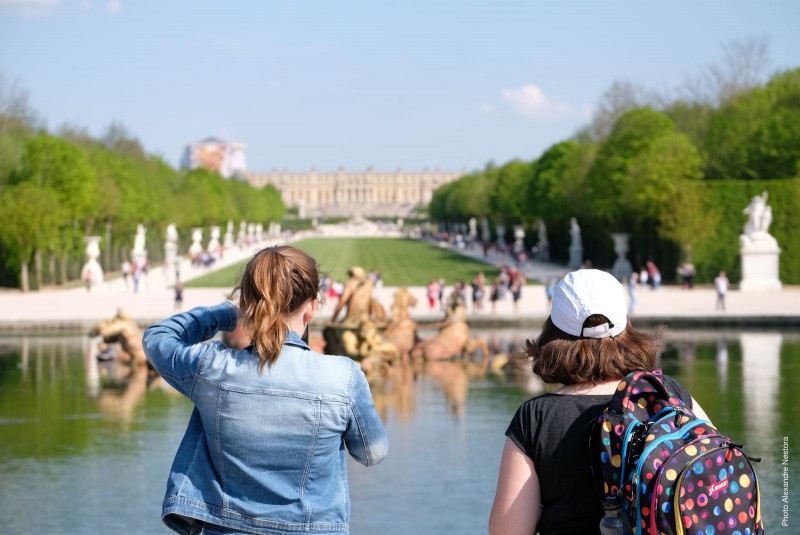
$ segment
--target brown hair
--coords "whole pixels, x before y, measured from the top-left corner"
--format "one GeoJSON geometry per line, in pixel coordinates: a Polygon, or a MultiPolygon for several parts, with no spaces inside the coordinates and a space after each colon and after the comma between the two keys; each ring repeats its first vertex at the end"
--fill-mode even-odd
{"type": "Polygon", "coordinates": [[[240,324],[247,334],[251,336],[260,358],[262,371],[265,364],[272,364],[278,359],[287,334],[289,317],[310,300],[318,297],[319,287],[319,273],[316,261],[306,253],[290,246],[277,246],[262,249],[248,262],[235,293],[239,293],[240,324]]]}
{"type": "MultiPolygon", "coordinates": [[[[587,382],[599,382],[620,379],[632,371],[654,369],[658,353],[663,349],[661,326],[652,335],[638,331],[628,322],[625,330],[615,337],[597,338],[582,338],[571,335],[557,328],[549,316],[543,326],[541,334],[535,339],[526,341],[525,356],[532,359],[532,370],[547,383],[576,384],[587,382]]],[[[583,327],[593,327],[610,321],[604,316],[597,314],[589,317],[584,323],[583,327]]]]}

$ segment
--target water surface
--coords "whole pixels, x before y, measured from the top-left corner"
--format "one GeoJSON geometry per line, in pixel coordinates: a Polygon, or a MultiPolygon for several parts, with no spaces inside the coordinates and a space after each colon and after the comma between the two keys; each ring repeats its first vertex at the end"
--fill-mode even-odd
{"type": "MultiPolygon", "coordinates": [[[[113,530],[141,534],[169,533],[158,518],[168,470],[191,411],[191,403],[168,390],[146,386],[146,380],[127,383],[114,378],[126,368],[92,364],[88,339],[83,336],[34,336],[0,337],[0,515],[3,534],[106,534],[113,530]]],[[[481,370],[479,365],[446,362],[412,369],[397,369],[372,384],[373,394],[390,436],[390,455],[379,465],[369,469],[350,463],[353,534],[485,534],[506,427],[519,403],[541,392],[543,384],[524,369],[501,374],[481,370]]],[[[688,387],[721,431],[746,444],[749,454],[764,458],[757,468],[764,497],[763,512],[768,528],[779,529],[781,520],[784,437],[788,437],[789,513],[799,515],[800,493],[793,490],[800,477],[800,335],[793,332],[693,332],[672,332],[660,366],[688,387]]],[[[518,348],[527,333],[511,330],[480,332],[496,351],[518,348]]],[[[800,517],[790,516],[790,532],[798,532],[800,517]]]]}

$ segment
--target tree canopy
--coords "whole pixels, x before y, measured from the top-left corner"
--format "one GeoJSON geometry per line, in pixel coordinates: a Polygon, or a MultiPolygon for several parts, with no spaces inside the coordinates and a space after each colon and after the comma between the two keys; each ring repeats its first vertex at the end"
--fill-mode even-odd
{"type": "MultiPolygon", "coordinates": [[[[144,224],[152,233],[150,258],[159,259],[163,251],[157,249],[168,224],[175,223],[188,241],[190,228],[195,226],[226,225],[228,221],[266,223],[283,219],[285,207],[277,190],[271,186],[257,189],[242,181],[226,179],[203,169],[177,171],[159,157],[147,155],[139,143],[121,124],[112,123],[101,139],[94,139],[79,128],[63,127],[60,135],[53,135],[24,120],[32,115],[18,105],[13,108],[18,115],[5,115],[0,101],[0,211],[4,220],[0,233],[3,251],[0,255],[0,285],[19,285],[25,289],[29,287],[28,267],[33,257],[47,256],[51,259],[48,277],[41,273],[41,262],[36,262],[36,281],[63,282],[78,276],[83,257],[83,236],[98,235],[105,239],[105,269],[114,269],[126,258],[138,224],[144,224]],[[52,269],[56,259],[60,269],[57,273],[52,269]]],[[[0,100],[4,94],[0,82],[0,100]]]]}
{"type": "MultiPolygon", "coordinates": [[[[442,221],[463,222],[474,216],[485,216],[496,224],[525,224],[532,236],[536,219],[547,223],[552,258],[567,261],[568,219],[576,216],[583,229],[585,255],[599,265],[612,262],[610,233],[632,232],[632,259],[636,265],[650,259],[675,266],[683,258],[693,258],[700,274],[712,275],[722,268],[737,275],[738,239],[730,239],[726,232],[741,232],[741,209],[748,203],[749,188],[736,188],[733,181],[769,181],[770,187],[793,199],[800,189],[791,185],[800,181],[800,68],[778,73],[761,85],[756,84],[754,71],[742,76],[717,65],[701,99],[682,98],[654,107],[657,100],[628,84],[616,84],[604,97],[603,106],[595,124],[548,148],[534,161],[515,160],[472,173],[437,190],[429,207],[432,218],[442,221]]],[[[780,211],[776,205],[776,236],[784,249],[781,258],[781,273],[800,274],[800,255],[789,244],[800,242],[799,220],[778,222],[780,211]]],[[[785,217],[796,217],[790,201],[781,196],[776,199],[785,217]]],[[[666,266],[665,275],[675,271],[666,266]]]]}

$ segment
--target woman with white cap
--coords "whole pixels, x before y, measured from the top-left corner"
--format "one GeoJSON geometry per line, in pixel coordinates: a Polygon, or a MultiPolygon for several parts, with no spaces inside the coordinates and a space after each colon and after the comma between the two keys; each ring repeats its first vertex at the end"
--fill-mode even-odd
{"type": "MultiPolygon", "coordinates": [[[[603,510],[593,483],[587,450],[593,423],[608,404],[620,380],[633,371],[653,369],[662,346],[660,329],[651,335],[635,330],[628,321],[623,287],[613,276],[600,270],[582,269],[568,274],[555,288],[550,317],[546,320],[539,338],[526,342],[526,355],[532,359],[533,371],[547,383],[562,385],[557,391],[532,398],[520,406],[507,430],[499,473],[498,484],[489,524],[491,535],[520,535],[564,533],[598,533],[598,526],[603,510]]],[[[685,389],[671,378],[664,376],[665,384],[692,409],[699,418],[709,419],[685,389]]]]}

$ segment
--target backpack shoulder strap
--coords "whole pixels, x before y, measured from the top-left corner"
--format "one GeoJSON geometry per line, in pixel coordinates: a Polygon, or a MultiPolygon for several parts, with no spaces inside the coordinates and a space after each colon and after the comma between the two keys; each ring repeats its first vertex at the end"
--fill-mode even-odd
{"type": "Polygon", "coordinates": [[[608,411],[617,414],[629,414],[636,419],[645,420],[661,409],[653,410],[654,406],[669,404],[683,405],[681,401],[670,393],[663,381],[663,376],[660,370],[651,371],[639,371],[628,374],[619,384],[609,404],[608,411]]]}

